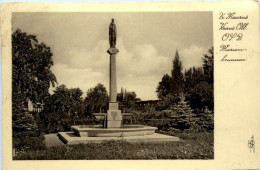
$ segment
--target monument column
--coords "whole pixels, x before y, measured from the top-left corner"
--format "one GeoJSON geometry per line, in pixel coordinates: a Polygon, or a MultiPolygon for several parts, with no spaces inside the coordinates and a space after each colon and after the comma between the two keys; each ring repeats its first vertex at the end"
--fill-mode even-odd
{"type": "Polygon", "coordinates": [[[117,94],[117,90],[116,73],[116,54],[120,51],[116,48],[109,48],[107,52],[110,54],[110,82],[109,86],[110,90],[109,92],[110,100],[111,103],[116,102],[117,94]]]}
{"type": "Polygon", "coordinates": [[[118,109],[117,96],[117,91],[116,72],[116,55],[119,51],[116,47],[116,26],[114,22],[114,19],[112,19],[112,20],[109,27],[109,39],[110,47],[107,51],[110,55],[110,74],[109,97],[110,95],[109,109],[107,112],[107,118],[105,127],[110,128],[118,128],[122,127],[122,117],[121,110],[118,109]]]}

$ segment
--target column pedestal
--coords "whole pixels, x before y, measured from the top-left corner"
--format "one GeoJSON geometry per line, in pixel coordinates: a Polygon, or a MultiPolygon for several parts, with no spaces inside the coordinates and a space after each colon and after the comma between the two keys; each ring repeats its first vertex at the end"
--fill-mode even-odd
{"type": "Polygon", "coordinates": [[[118,110],[118,103],[109,103],[109,110],[107,110],[107,125],[106,123],[107,128],[118,128],[122,127],[122,115],[121,110],[118,110]]]}

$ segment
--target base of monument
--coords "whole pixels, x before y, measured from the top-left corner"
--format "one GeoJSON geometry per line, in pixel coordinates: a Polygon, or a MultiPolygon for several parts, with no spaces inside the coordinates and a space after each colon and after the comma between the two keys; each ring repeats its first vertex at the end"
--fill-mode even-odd
{"type": "Polygon", "coordinates": [[[129,125],[123,126],[120,128],[103,128],[102,126],[98,125],[79,125],[75,126],[72,126],[71,129],[73,129],[75,135],[81,137],[119,137],[136,136],[140,136],[151,135],[155,133],[156,127],[145,126],[141,125],[129,125]]]}
{"type": "Polygon", "coordinates": [[[69,145],[78,144],[97,143],[101,143],[105,141],[112,140],[121,140],[132,143],[144,143],[163,142],[173,142],[181,140],[177,137],[171,136],[155,133],[153,135],[137,136],[116,137],[80,137],[75,135],[74,132],[59,132],[58,134],[60,138],[64,143],[69,145]]]}

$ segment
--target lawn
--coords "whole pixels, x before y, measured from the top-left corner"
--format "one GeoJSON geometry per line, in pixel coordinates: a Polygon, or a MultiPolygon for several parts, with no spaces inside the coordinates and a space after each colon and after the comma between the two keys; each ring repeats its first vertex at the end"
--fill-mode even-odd
{"type": "Polygon", "coordinates": [[[173,135],[179,137],[182,141],[174,142],[146,143],[130,143],[123,141],[106,141],[102,143],[98,144],[91,143],[89,144],[71,145],[59,146],[37,149],[29,149],[25,152],[21,152],[17,154],[12,158],[15,160],[104,160],[119,159],[123,160],[134,159],[214,159],[214,137],[213,133],[201,132],[199,133],[183,132],[181,133],[173,133],[168,135],[173,135]]]}

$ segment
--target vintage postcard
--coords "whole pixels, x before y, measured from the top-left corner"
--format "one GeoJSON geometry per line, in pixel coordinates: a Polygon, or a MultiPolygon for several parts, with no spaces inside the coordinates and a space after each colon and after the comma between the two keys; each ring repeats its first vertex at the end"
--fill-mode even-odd
{"type": "Polygon", "coordinates": [[[254,1],[222,2],[144,2],[110,3],[6,3],[1,6],[1,22],[2,44],[1,49],[3,96],[2,110],[3,148],[3,170],[22,169],[61,169],[65,170],[84,169],[259,169],[259,24],[259,4],[254,1]]]}

